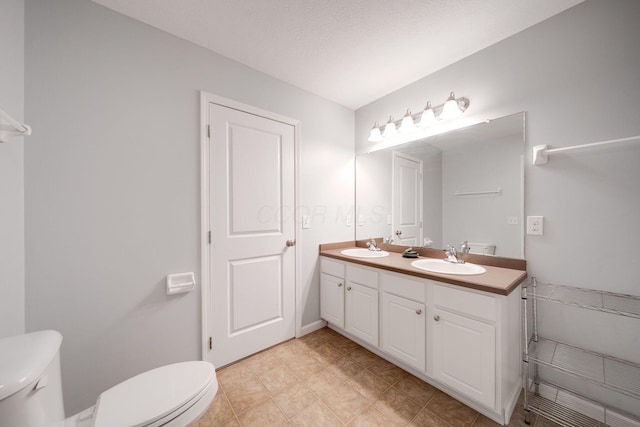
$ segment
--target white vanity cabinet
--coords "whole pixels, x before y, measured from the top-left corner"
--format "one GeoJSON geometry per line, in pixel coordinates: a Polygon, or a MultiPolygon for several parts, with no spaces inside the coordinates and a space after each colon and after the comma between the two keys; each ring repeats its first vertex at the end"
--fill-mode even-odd
{"type": "Polygon", "coordinates": [[[379,318],[378,289],[378,271],[368,268],[362,268],[347,264],[346,267],[346,281],[345,330],[351,334],[372,345],[378,347],[379,336],[378,332],[379,318]]]}
{"type": "Polygon", "coordinates": [[[374,352],[458,399],[499,423],[507,424],[523,387],[520,372],[520,305],[519,286],[514,285],[508,295],[480,290],[380,268],[321,256],[321,316],[335,329],[374,352]]]}
{"type": "Polygon", "coordinates": [[[419,281],[408,279],[398,274],[382,273],[382,343],[381,347],[383,351],[403,362],[421,371],[425,371],[426,353],[426,327],[425,284],[419,281]]]}
{"type": "Polygon", "coordinates": [[[496,299],[490,296],[434,285],[432,290],[434,303],[432,328],[433,334],[432,346],[433,368],[433,378],[461,393],[491,408],[495,408],[496,384],[496,299]]]}
{"type": "Polygon", "coordinates": [[[345,301],[344,286],[345,267],[344,263],[325,258],[321,258],[321,265],[320,289],[321,297],[321,318],[334,325],[340,328],[344,328],[345,324],[345,316],[344,299],[345,301]]]}
{"type": "Polygon", "coordinates": [[[374,269],[359,266],[323,258],[321,262],[321,317],[332,325],[345,330],[354,336],[371,345],[378,346],[379,336],[378,330],[379,320],[378,287],[378,272],[374,269]]]}

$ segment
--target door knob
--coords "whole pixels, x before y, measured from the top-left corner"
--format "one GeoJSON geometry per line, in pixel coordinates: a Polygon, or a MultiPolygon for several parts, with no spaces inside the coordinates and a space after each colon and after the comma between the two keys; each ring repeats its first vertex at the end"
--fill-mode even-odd
{"type": "Polygon", "coordinates": [[[399,237],[400,235],[401,237],[402,232],[401,230],[396,230],[395,234],[399,237]]]}
{"type": "Polygon", "coordinates": [[[439,321],[440,320],[440,316],[439,315],[435,315],[434,318],[435,321],[439,321]]]}
{"type": "Polygon", "coordinates": [[[417,311],[416,309],[416,314],[419,315],[423,312],[421,311],[423,310],[419,309],[417,311]]]}
{"type": "Polygon", "coordinates": [[[338,287],[342,287],[343,285],[344,284],[340,283],[339,282],[338,287]]]}
{"type": "Polygon", "coordinates": [[[352,288],[351,287],[347,287],[347,289],[349,292],[352,288]]]}
{"type": "Polygon", "coordinates": [[[295,246],[296,242],[295,240],[287,240],[286,242],[286,246],[289,247],[295,246]]]}

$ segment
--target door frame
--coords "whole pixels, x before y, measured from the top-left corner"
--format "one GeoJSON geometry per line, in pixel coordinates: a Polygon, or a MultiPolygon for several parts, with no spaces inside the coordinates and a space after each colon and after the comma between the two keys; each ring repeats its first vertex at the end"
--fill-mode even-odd
{"type": "Polygon", "coordinates": [[[246,104],[200,90],[200,180],[201,200],[200,213],[201,217],[200,226],[200,238],[201,260],[200,272],[201,292],[201,327],[202,331],[201,352],[202,360],[206,361],[209,352],[208,341],[211,335],[208,324],[209,320],[209,303],[211,295],[211,271],[209,262],[211,253],[209,241],[210,221],[210,173],[208,124],[209,126],[209,104],[212,103],[290,125],[294,127],[294,195],[293,218],[295,222],[295,261],[294,265],[295,291],[295,337],[301,337],[301,321],[302,317],[301,306],[301,242],[302,232],[301,223],[298,219],[299,181],[300,138],[301,130],[300,121],[246,104]]]}

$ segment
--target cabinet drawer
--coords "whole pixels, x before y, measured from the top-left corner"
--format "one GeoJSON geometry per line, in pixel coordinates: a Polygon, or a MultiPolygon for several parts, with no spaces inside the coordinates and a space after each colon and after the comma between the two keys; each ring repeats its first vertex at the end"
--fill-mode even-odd
{"type": "Polygon", "coordinates": [[[321,272],[327,274],[340,278],[345,278],[345,267],[344,263],[323,257],[321,257],[321,272]]]}
{"type": "Polygon", "coordinates": [[[374,289],[379,289],[378,280],[378,272],[373,270],[362,268],[347,264],[346,267],[346,277],[348,281],[362,285],[374,289]]]}
{"type": "Polygon", "coordinates": [[[488,296],[438,285],[433,286],[433,297],[434,305],[468,315],[495,322],[496,318],[496,302],[495,298],[488,296]]]}
{"type": "Polygon", "coordinates": [[[424,303],[426,300],[425,287],[425,283],[416,280],[412,280],[398,275],[384,273],[382,276],[382,287],[384,291],[394,295],[400,296],[417,302],[424,303]]]}

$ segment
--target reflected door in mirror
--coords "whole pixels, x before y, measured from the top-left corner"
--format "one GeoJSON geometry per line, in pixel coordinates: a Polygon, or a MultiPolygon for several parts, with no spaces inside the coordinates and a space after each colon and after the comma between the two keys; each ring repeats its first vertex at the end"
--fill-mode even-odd
{"type": "Polygon", "coordinates": [[[393,243],[400,245],[417,246],[422,240],[422,160],[394,151],[392,159],[393,164],[392,219],[392,230],[394,230],[393,243]]]}

